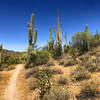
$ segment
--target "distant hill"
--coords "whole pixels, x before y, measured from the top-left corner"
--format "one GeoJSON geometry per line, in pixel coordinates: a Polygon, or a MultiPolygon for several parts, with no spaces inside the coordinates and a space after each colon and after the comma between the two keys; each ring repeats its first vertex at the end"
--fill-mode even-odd
{"type": "Polygon", "coordinates": [[[23,52],[17,52],[9,50],[2,49],[4,50],[1,51],[2,55],[3,56],[7,56],[18,57],[22,56],[23,52]]]}

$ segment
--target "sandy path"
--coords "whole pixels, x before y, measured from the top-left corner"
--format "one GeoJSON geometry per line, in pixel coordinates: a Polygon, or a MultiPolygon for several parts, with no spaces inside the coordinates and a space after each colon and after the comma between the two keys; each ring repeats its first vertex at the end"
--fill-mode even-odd
{"type": "Polygon", "coordinates": [[[5,92],[6,92],[5,95],[5,100],[18,100],[17,97],[17,93],[18,95],[17,90],[17,89],[16,85],[18,80],[18,75],[21,70],[23,67],[22,66],[24,65],[19,64],[21,65],[17,65],[16,70],[12,77],[11,78],[8,86],[5,92]]]}

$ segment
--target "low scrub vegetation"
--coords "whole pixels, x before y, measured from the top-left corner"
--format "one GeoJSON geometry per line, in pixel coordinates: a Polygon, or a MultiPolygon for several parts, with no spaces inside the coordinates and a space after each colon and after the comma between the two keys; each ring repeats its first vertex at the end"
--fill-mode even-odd
{"type": "Polygon", "coordinates": [[[73,69],[71,73],[72,79],[72,81],[76,82],[77,81],[85,80],[86,79],[90,79],[90,75],[88,71],[83,67],[78,66],[74,71],[73,69]]]}
{"type": "Polygon", "coordinates": [[[60,85],[67,85],[68,83],[68,81],[66,77],[64,76],[60,76],[57,80],[57,84],[60,85]]]}
{"type": "Polygon", "coordinates": [[[54,67],[50,69],[54,76],[54,74],[63,74],[63,72],[61,68],[58,68],[54,67]]]}
{"type": "Polygon", "coordinates": [[[81,90],[81,91],[77,97],[78,99],[83,100],[91,99],[92,100],[92,99],[95,100],[99,100],[100,90],[97,88],[99,87],[97,83],[91,82],[87,83],[87,81],[83,86],[81,90]]]}
{"type": "Polygon", "coordinates": [[[71,100],[72,95],[71,94],[65,87],[65,89],[61,87],[53,87],[50,91],[49,93],[45,94],[45,95],[43,99],[44,100],[71,100]]]}
{"type": "Polygon", "coordinates": [[[43,69],[38,71],[37,72],[34,77],[35,77],[38,84],[38,88],[40,91],[40,99],[43,99],[44,95],[48,92],[48,94],[52,86],[51,84],[51,80],[52,74],[51,70],[50,70],[46,68],[47,69],[43,69]]]}

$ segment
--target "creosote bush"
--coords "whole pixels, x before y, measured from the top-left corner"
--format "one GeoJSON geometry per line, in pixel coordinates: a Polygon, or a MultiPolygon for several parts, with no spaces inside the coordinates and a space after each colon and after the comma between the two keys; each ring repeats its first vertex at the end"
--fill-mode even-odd
{"type": "Polygon", "coordinates": [[[72,100],[70,99],[71,95],[71,94],[68,90],[61,87],[55,87],[51,89],[50,92],[51,93],[46,93],[43,99],[44,100],[72,100]]]}
{"type": "Polygon", "coordinates": [[[32,76],[34,77],[34,76],[39,70],[39,68],[35,67],[26,72],[25,76],[27,77],[25,78],[28,78],[32,76]]]}
{"type": "Polygon", "coordinates": [[[100,97],[97,95],[100,95],[100,92],[98,88],[98,84],[93,82],[87,82],[89,83],[86,82],[83,86],[80,93],[78,94],[80,95],[75,96],[81,100],[86,100],[90,99],[93,100],[91,99],[95,100],[100,100],[98,98],[100,97]],[[96,98],[97,98],[98,99],[96,99],[96,98]]]}
{"type": "Polygon", "coordinates": [[[63,72],[61,68],[57,68],[55,67],[50,69],[53,74],[63,74],[63,72]]]}
{"type": "Polygon", "coordinates": [[[67,85],[68,83],[68,81],[66,77],[64,76],[60,76],[57,80],[57,84],[60,85],[67,85]]]}
{"type": "Polygon", "coordinates": [[[85,80],[86,79],[90,79],[90,75],[88,71],[83,67],[82,66],[78,66],[74,71],[73,69],[71,73],[72,79],[72,81],[76,82],[77,81],[85,80]]]}

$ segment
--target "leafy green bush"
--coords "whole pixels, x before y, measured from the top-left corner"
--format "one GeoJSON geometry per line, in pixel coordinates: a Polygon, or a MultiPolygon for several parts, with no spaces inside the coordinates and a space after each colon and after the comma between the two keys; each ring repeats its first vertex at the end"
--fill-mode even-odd
{"type": "Polygon", "coordinates": [[[90,74],[89,73],[85,68],[78,66],[74,71],[73,69],[71,73],[72,79],[72,81],[77,82],[75,81],[80,81],[86,79],[90,79],[90,74]]]}
{"type": "Polygon", "coordinates": [[[100,96],[100,91],[98,89],[98,84],[97,84],[93,82],[88,82],[90,83],[86,83],[85,86],[84,84],[81,91],[77,97],[78,98],[81,100],[86,100],[90,99],[93,100],[91,99],[95,100],[93,99],[98,100],[100,99],[95,99],[98,97],[98,93],[100,96]]]}
{"type": "Polygon", "coordinates": [[[48,93],[51,88],[51,80],[52,74],[51,70],[50,70],[46,68],[46,69],[39,70],[35,75],[34,77],[35,77],[38,83],[38,88],[41,92],[40,93],[40,98],[41,100],[47,91],[48,93]]]}
{"type": "Polygon", "coordinates": [[[71,94],[68,90],[61,87],[53,87],[55,88],[51,89],[50,93],[48,93],[44,96],[43,100],[70,100],[71,94]]]}

